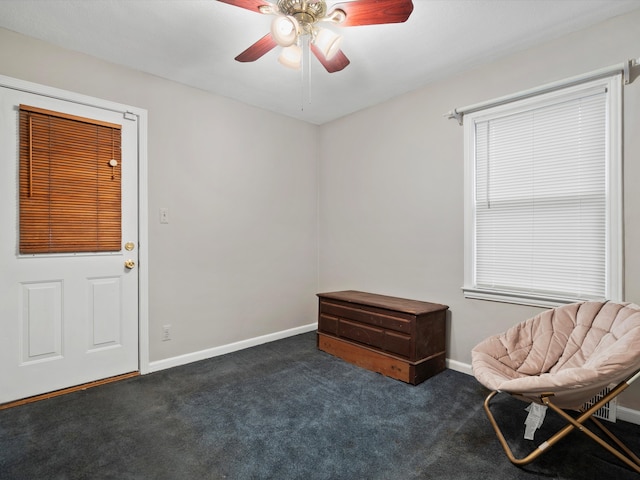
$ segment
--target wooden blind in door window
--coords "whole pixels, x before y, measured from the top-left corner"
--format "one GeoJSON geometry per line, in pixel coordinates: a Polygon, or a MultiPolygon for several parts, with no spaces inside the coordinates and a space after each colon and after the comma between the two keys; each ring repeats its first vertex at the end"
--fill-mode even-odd
{"type": "Polygon", "coordinates": [[[98,252],[120,251],[121,238],[121,126],[109,123],[28,106],[20,105],[20,130],[19,179],[20,199],[19,252],[26,254],[98,252]]]}

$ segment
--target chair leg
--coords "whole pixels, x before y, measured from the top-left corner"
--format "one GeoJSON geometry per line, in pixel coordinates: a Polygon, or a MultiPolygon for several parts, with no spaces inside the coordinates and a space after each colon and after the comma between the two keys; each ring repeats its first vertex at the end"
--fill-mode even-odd
{"type": "Polygon", "coordinates": [[[492,391],[487,397],[484,403],[484,407],[485,411],[502,447],[510,461],[517,466],[527,465],[539,457],[549,448],[554,445],[572,431],[575,427],[569,424],[560,430],[546,441],[540,444],[535,450],[525,457],[521,458],[516,458],[513,453],[508,444],[492,413],[490,409],[490,402],[493,397],[499,393],[498,391],[492,391]]]}
{"type": "Polygon", "coordinates": [[[554,394],[547,394],[541,395],[541,402],[550,408],[567,421],[567,425],[539,445],[535,450],[525,457],[516,459],[509,446],[490,409],[490,402],[499,392],[494,390],[487,397],[484,403],[484,409],[503,449],[511,462],[518,466],[529,464],[575,429],[579,430],[600,445],[638,473],[640,473],[640,459],[619,439],[596,419],[592,417],[593,414],[628,386],[627,382],[622,382],[618,386],[575,419],[563,410],[552,403],[550,399],[554,394]],[[584,422],[590,418],[594,424],[628,455],[624,454],[595,434],[585,426],[584,422]]]}
{"type": "MultiPolygon", "coordinates": [[[[549,401],[548,396],[545,402],[543,398],[544,403],[577,429],[589,437],[604,448],[637,472],[640,473],[640,462],[636,456],[614,435],[598,421],[589,415],[585,417],[585,414],[580,415],[577,420],[549,401]],[[620,447],[624,449],[627,454],[631,453],[632,459],[625,455],[587,428],[583,423],[586,419],[591,419],[596,425],[620,447]]],[[[591,407],[588,411],[592,411],[591,407]]]]}
{"type": "Polygon", "coordinates": [[[596,424],[600,430],[604,433],[621,449],[637,464],[640,465],[640,458],[633,452],[616,436],[609,430],[595,417],[591,417],[590,420],[596,424]]]}

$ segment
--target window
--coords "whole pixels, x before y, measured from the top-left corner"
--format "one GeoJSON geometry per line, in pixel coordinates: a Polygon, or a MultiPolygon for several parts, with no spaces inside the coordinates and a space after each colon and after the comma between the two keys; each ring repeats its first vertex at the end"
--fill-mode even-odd
{"type": "Polygon", "coordinates": [[[20,233],[19,250],[21,254],[65,253],[85,252],[111,252],[120,250],[121,240],[121,126],[24,105],[20,105],[20,233]]]}
{"type": "Polygon", "coordinates": [[[551,306],[588,299],[621,300],[622,291],[621,90],[621,75],[606,78],[515,101],[465,115],[465,284],[463,288],[466,297],[542,306],[551,306]]]}

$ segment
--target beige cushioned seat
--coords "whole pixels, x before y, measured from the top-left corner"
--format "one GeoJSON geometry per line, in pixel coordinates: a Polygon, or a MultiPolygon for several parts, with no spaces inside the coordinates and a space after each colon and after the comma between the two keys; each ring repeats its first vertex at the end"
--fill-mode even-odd
{"type": "Polygon", "coordinates": [[[509,393],[527,400],[540,403],[540,393],[553,392],[554,404],[564,409],[577,409],[605,387],[626,379],[640,368],[640,307],[634,304],[609,302],[584,302],[559,307],[546,311],[480,343],[472,351],[472,366],[474,375],[478,381],[491,390],[509,393]]]}

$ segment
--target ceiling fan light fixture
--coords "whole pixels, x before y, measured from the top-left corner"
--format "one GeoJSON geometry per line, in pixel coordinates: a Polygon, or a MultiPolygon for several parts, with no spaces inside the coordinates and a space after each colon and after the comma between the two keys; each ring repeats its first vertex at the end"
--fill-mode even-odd
{"type": "Polygon", "coordinates": [[[346,13],[341,9],[336,9],[332,11],[322,20],[327,21],[329,21],[334,23],[339,24],[345,21],[346,17],[346,13]]]}
{"type": "Polygon", "coordinates": [[[268,4],[264,5],[260,5],[257,10],[262,14],[267,15],[276,14],[277,12],[276,8],[274,8],[274,5],[268,4]]]}
{"type": "Polygon", "coordinates": [[[314,38],[313,43],[322,53],[327,60],[331,60],[339,50],[342,42],[342,36],[328,29],[319,28],[314,38]]]}
{"type": "Polygon", "coordinates": [[[296,43],[298,36],[300,27],[298,21],[292,16],[277,15],[274,19],[271,25],[271,34],[278,45],[284,47],[288,47],[296,43]]]}
{"type": "Polygon", "coordinates": [[[278,62],[287,67],[298,71],[301,67],[302,57],[302,49],[297,45],[292,45],[284,48],[278,58],[278,62]]]}

